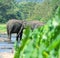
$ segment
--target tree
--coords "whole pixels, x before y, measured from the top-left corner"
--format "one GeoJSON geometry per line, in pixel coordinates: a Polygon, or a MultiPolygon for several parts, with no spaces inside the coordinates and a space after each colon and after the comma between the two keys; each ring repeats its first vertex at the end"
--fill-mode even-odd
{"type": "Polygon", "coordinates": [[[14,7],[13,3],[14,5],[14,0],[0,0],[0,18],[1,18],[0,22],[5,22],[12,17],[14,18],[14,13],[11,12],[13,11],[14,11],[14,7]],[[12,11],[11,11],[11,10],[12,10],[12,11]]]}

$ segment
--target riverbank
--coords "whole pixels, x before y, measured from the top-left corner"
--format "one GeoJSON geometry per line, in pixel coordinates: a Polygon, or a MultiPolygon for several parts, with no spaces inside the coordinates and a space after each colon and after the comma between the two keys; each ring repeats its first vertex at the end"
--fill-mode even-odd
{"type": "Polygon", "coordinates": [[[14,58],[14,53],[3,52],[1,53],[0,54],[0,58],[14,58]]]}

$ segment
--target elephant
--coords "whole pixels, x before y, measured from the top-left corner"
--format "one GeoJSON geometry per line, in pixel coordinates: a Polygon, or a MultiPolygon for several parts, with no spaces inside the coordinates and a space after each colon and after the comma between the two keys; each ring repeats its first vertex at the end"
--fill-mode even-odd
{"type": "Polygon", "coordinates": [[[29,26],[30,27],[32,31],[36,28],[40,27],[44,25],[44,23],[39,21],[40,20],[29,20],[31,21],[27,21],[25,24],[25,26],[29,26]]]}
{"type": "Polygon", "coordinates": [[[38,21],[40,20],[29,20],[31,21],[21,20],[12,19],[8,21],[7,24],[7,31],[8,37],[10,40],[11,42],[11,35],[12,33],[16,33],[17,34],[16,39],[16,41],[18,41],[18,37],[20,37],[20,41],[22,38],[23,30],[27,28],[25,27],[28,26],[32,29],[30,30],[35,30],[33,29],[40,27],[38,26],[43,26],[44,24],[45,23],[38,21]]]}
{"type": "MultiPolygon", "coordinates": [[[[14,33],[18,34],[23,24],[23,20],[20,20],[12,19],[8,21],[7,24],[7,32],[9,40],[10,42],[11,40],[11,34],[14,33]]],[[[18,41],[18,38],[19,36],[21,41],[23,30],[24,29],[23,27],[19,35],[17,36],[16,37],[16,41],[18,41]]]]}
{"type": "MultiPolygon", "coordinates": [[[[27,26],[30,27],[30,28],[32,31],[37,28],[45,25],[45,23],[41,22],[38,20],[32,20],[28,21],[23,21],[23,23],[18,34],[16,35],[18,36],[22,33],[20,32],[27,28],[27,26]]],[[[22,37],[21,36],[21,38],[22,38],[22,37]]]]}

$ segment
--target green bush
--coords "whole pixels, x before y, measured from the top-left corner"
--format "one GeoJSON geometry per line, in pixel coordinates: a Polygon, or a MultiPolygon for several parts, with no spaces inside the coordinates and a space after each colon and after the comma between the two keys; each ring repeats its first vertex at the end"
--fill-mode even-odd
{"type": "MultiPolygon", "coordinates": [[[[57,15],[54,15],[56,16],[51,19],[53,20],[48,20],[48,22],[43,26],[33,30],[33,33],[30,29],[30,28],[25,29],[24,32],[22,40],[19,46],[18,47],[16,43],[15,47],[16,49],[15,50],[15,54],[14,58],[18,58],[16,57],[21,58],[60,58],[60,25],[59,16],[57,15]]],[[[57,14],[59,12],[55,13],[57,14]]]]}

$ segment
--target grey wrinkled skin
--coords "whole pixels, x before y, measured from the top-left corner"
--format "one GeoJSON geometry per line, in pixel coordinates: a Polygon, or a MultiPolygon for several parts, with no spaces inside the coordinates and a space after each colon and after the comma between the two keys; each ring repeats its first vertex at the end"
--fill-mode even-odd
{"type": "Polygon", "coordinates": [[[44,25],[44,23],[39,21],[40,20],[30,20],[32,21],[27,21],[25,24],[25,26],[28,26],[32,29],[30,30],[34,30],[36,28],[40,27],[44,25]]]}
{"type": "MultiPolygon", "coordinates": [[[[11,41],[11,34],[14,33],[18,34],[22,26],[23,22],[22,20],[20,20],[12,19],[8,21],[7,24],[7,32],[9,40],[11,41]]],[[[16,35],[16,39],[18,42],[18,38],[19,36],[21,41],[23,31],[22,29],[20,33],[17,37],[16,35]]]]}
{"type": "Polygon", "coordinates": [[[11,41],[11,34],[13,33],[17,33],[16,39],[18,42],[18,38],[19,36],[21,41],[22,38],[23,30],[26,29],[27,25],[28,26],[32,29],[30,30],[34,30],[34,29],[44,25],[44,23],[39,21],[40,20],[36,20],[26,21],[20,20],[12,19],[8,21],[7,24],[7,31],[8,37],[11,41]]]}

